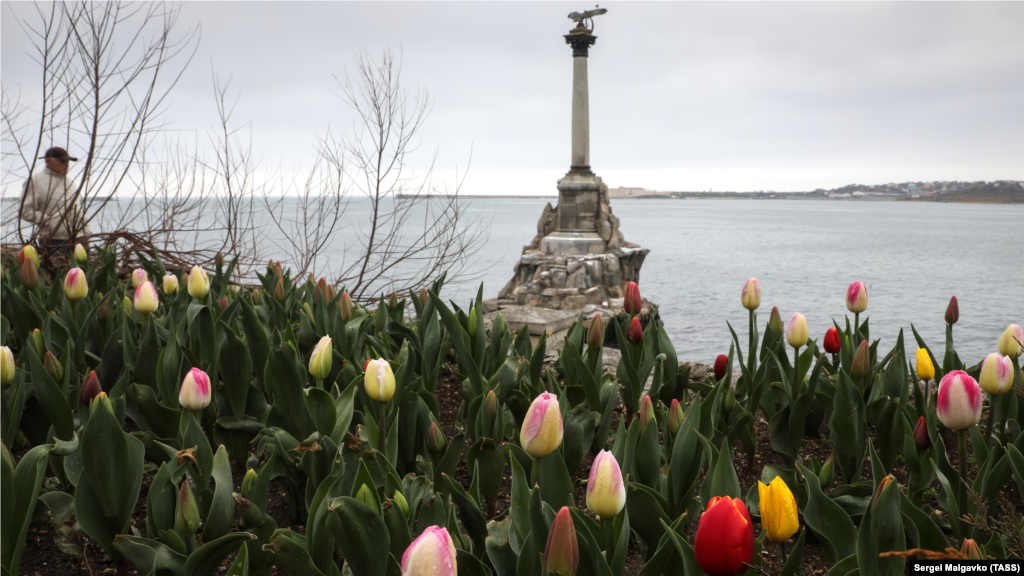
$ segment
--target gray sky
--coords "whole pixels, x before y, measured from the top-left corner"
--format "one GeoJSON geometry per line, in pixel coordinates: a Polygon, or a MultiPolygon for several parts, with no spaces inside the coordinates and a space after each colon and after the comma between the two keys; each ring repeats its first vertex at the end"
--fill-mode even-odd
{"type": "MultiPolygon", "coordinates": [[[[894,181],[1024,179],[1024,3],[885,3],[683,3],[607,2],[608,14],[595,19],[597,40],[590,57],[591,165],[610,186],[639,186],[664,190],[801,190],[894,181]]],[[[568,170],[572,52],[561,37],[573,26],[565,14],[593,6],[586,3],[419,3],[189,2],[183,6],[179,27],[201,25],[202,36],[195,58],[172,95],[166,119],[185,134],[207,130],[216,118],[210,70],[233,77],[231,87],[240,97],[234,120],[251,121],[253,147],[266,166],[309,166],[318,134],[351,130],[352,115],[339,98],[334,74],[343,76],[356,51],[402,50],[404,83],[427,87],[435,106],[422,134],[421,168],[436,147],[442,177],[472,161],[464,190],[469,193],[555,194],[555,182],[568,170]]],[[[31,100],[38,74],[25,52],[29,42],[14,19],[29,14],[32,5],[4,3],[0,24],[2,81],[7,91],[21,89],[23,102],[31,100]]]]}

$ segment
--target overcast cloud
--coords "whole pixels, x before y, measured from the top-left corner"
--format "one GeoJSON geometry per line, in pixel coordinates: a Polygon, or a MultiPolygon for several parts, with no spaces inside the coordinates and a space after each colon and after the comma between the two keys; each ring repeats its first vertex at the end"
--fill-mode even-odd
{"type": "MultiPolygon", "coordinates": [[[[1024,179],[1024,3],[681,3],[607,2],[608,14],[595,19],[597,40],[589,60],[591,100],[591,165],[610,186],[640,186],[662,190],[798,190],[895,181],[1024,179]]],[[[404,53],[403,82],[427,87],[435,106],[422,134],[424,164],[435,147],[444,170],[463,169],[473,150],[466,193],[549,194],[569,166],[571,50],[561,37],[573,26],[565,14],[593,6],[586,3],[415,3],[189,2],[182,8],[179,27],[201,25],[201,39],[195,58],[172,95],[166,121],[185,134],[209,128],[216,117],[210,69],[232,77],[232,89],[241,95],[234,119],[252,122],[253,146],[266,166],[310,164],[318,134],[351,129],[352,115],[339,98],[337,81],[360,49],[378,55],[385,47],[404,53]]],[[[14,19],[32,14],[31,4],[2,4],[2,81],[8,91],[21,88],[23,101],[31,101],[39,73],[25,53],[29,42],[14,19]]]]}

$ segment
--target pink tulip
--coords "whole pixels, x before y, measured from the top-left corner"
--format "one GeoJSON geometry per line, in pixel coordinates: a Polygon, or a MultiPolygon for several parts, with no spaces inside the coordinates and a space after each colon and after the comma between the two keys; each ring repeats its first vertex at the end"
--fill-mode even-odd
{"type": "Polygon", "coordinates": [[[179,402],[182,407],[187,409],[196,411],[205,409],[209,405],[211,398],[211,389],[208,375],[203,371],[197,368],[192,368],[186,375],[181,385],[179,396],[179,402]]]}
{"type": "Polygon", "coordinates": [[[805,345],[808,339],[808,327],[806,319],[802,314],[796,312],[791,319],[788,326],[786,335],[788,344],[796,349],[805,345]]]}
{"type": "Polygon", "coordinates": [[[88,286],[86,277],[83,271],[76,267],[69,270],[65,278],[64,287],[65,294],[69,301],[79,301],[86,297],[88,293],[88,286]]]}
{"type": "Polygon", "coordinates": [[[940,420],[947,428],[958,431],[969,428],[978,424],[981,416],[982,402],[981,390],[976,381],[964,371],[951,371],[944,376],[940,382],[937,400],[937,414],[940,420]]]}
{"type": "Polygon", "coordinates": [[[144,269],[138,268],[133,270],[131,278],[133,287],[137,288],[147,281],[148,277],[144,269]]]}
{"type": "Polygon", "coordinates": [[[846,297],[846,304],[849,311],[855,313],[861,313],[865,311],[868,305],[868,297],[866,287],[863,282],[857,281],[849,285],[846,297]]]}
{"type": "Polygon", "coordinates": [[[629,314],[635,315],[640,313],[642,304],[642,302],[638,286],[636,282],[628,282],[624,297],[624,310],[629,314]]]}
{"type": "Polygon", "coordinates": [[[159,302],[159,297],[156,289],[150,281],[144,281],[136,290],[134,296],[134,304],[135,310],[142,314],[151,314],[157,309],[159,302]]]}
{"type": "Polygon", "coordinates": [[[1021,355],[1024,350],[1024,331],[1019,325],[1010,324],[999,339],[998,346],[1000,354],[1013,358],[1021,355]]]}
{"type": "Polygon", "coordinates": [[[457,576],[456,553],[454,543],[446,529],[439,526],[430,526],[409,545],[402,557],[401,564],[401,572],[403,576],[457,576]]]}
{"type": "Polygon", "coordinates": [[[606,450],[600,452],[594,460],[588,479],[586,501],[587,507],[598,516],[604,518],[611,518],[619,514],[625,505],[626,499],[625,488],[620,467],[613,454],[606,450]]]}
{"type": "Polygon", "coordinates": [[[1001,395],[1009,391],[1013,383],[1014,377],[1012,360],[1008,356],[1004,356],[998,353],[992,353],[983,360],[979,377],[979,386],[987,393],[994,396],[1001,395]]]}
{"type": "Polygon", "coordinates": [[[520,434],[520,441],[523,448],[530,455],[536,457],[543,457],[555,450],[560,446],[563,434],[563,424],[557,395],[545,392],[535,398],[531,405],[523,422],[520,434]]]}

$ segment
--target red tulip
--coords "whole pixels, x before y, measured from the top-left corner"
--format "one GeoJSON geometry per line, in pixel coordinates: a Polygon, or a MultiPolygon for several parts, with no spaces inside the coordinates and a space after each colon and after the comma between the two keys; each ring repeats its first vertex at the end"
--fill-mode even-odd
{"type": "Polygon", "coordinates": [[[823,345],[826,352],[832,354],[838,353],[841,348],[839,334],[835,327],[830,327],[825,334],[823,345]]]}
{"type": "Polygon", "coordinates": [[[716,380],[721,380],[725,375],[727,370],[729,359],[727,355],[721,354],[716,358],[714,365],[714,375],[716,380]]]}
{"type": "Polygon", "coordinates": [[[635,315],[640,313],[641,307],[641,299],[639,289],[636,282],[629,282],[626,289],[624,299],[624,308],[627,313],[635,315]]]}
{"type": "Polygon", "coordinates": [[[920,452],[928,449],[930,445],[930,439],[928,433],[926,421],[922,415],[917,423],[913,431],[913,435],[916,448],[920,452]]]}
{"type": "Polygon", "coordinates": [[[635,344],[640,344],[643,340],[643,331],[639,319],[636,317],[632,317],[628,330],[627,337],[629,342],[635,344]]]}
{"type": "Polygon", "coordinates": [[[556,516],[550,528],[543,559],[544,565],[544,574],[557,574],[563,576],[574,576],[578,567],[579,559],[578,545],[573,521],[568,507],[562,507],[556,516]]]}
{"type": "Polygon", "coordinates": [[[737,576],[747,571],[747,564],[752,563],[754,550],[754,537],[752,523],[745,504],[738,498],[725,497],[712,497],[700,519],[694,542],[695,558],[698,565],[709,576],[737,576]]]}
{"type": "Polygon", "coordinates": [[[88,406],[91,402],[102,390],[98,377],[95,371],[90,371],[83,384],[80,393],[80,406],[88,406]]]}
{"type": "Polygon", "coordinates": [[[226,296],[220,300],[220,306],[222,310],[227,308],[228,304],[228,302],[226,296]]]}
{"type": "Polygon", "coordinates": [[[945,320],[948,324],[952,325],[956,323],[959,319],[959,315],[958,302],[956,296],[952,296],[947,308],[945,315],[945,320]]]}

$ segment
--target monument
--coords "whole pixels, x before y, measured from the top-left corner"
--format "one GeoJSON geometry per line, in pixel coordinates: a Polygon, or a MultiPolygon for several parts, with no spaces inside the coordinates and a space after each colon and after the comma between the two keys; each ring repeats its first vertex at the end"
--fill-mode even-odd
{"type": "Polygon", "coordinates": [[[515,266],[515,275],[498,294],[498,306],[528,306],[562,310],[579,310],[592,305],[598,309],[620,308],[625,284],[639,280],[639,270],[649,250],[625,240],[619,228],[619,220],[612,212],[607,187],[590,166],[590,140],[588,63],[589,51],[598,38],[593,34],[593,17],[606,13],[606,9],[599,9],[570,13],[568,17],[578,24],[563,38],[572,49],[573,61],[571,140],[571,159],[569,171],[556,183],[559,194],[557,207],[546,205],[537,226],[537,234],[530,245],[524,247],[522,256],[515,266]]]}

